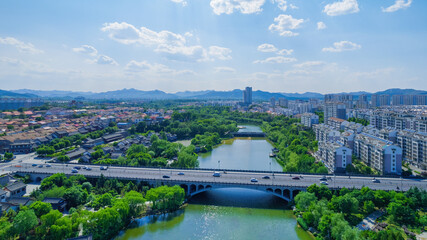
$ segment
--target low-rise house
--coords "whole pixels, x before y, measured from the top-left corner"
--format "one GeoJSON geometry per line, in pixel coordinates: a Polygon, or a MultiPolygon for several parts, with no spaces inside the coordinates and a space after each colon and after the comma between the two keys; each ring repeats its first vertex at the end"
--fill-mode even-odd
{"type": "Polygon", "coordinates": [[[7,192],[1,189],[0,190],[0,202],[5,202],[6,201],[7,193],[7,192]]]}
{"type": "Polygon", "coordinates": [[[67,203],[64,199],[60,198],[46,198],[42,201],[46,203],[50,203],[52,206],[53,210],[57,210],[62,212],[63,211],[66,209],[67,203]]]}
{"type": "Polygon", "coordinates": [[[90,139],[85,142],[83,146],[83,148],[88,149],[92,148],[96,146],[104,144],[104,140],[101,138],[97,138],[95,139],[90,139]]]}
{"type": "Polygon", "coordinates": [[[86,150],[82,148],[81,148],[74,150],[67,153],[66,156],[67,156],[71,159],[70,160],[76,159],[82,156],[83,154],[86,150]]]}
{"type": "Polygon", "coordinates": [[[60,138],[65,137],[69,135],[67,131],[57,131],[53,133],[52,132],[52,137],[56,138],[60,138]]]}
{"type": "Polygon", "coordinates": [[[26,194],[26,189],[27,185],[20,181],[15,181],[13,182],[9,182],[6,187],[3,188],[3,190],[7,192],[7,198],[18,197],[22,196],[26,194]]]}

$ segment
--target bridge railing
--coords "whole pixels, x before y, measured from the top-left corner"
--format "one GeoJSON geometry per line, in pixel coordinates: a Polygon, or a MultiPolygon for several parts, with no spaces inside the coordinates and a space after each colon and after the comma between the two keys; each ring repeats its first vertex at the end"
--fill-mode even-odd
{"type": "MultiPolygon", "coordinates": [[[[252,183],[238,182],[234,181],[228,182],[215,181],[197,180],[198,181],[172,179],[156,178],[135,177],[121,176],[111,176],[115,173],[103,173],[96,175],[92,172],[82,173],[77,173],[89,178],[99,178],[102,174],[107,178],[114,178],[124,180],[138,181],[147,182],[156,182],[163,183],[167,182],[175,185],[188,184],[192,184],[196,185],[203,184],[218,185],[234,187],[244,186],[259,187],[265,187],[270,188],[277,187],[291,188],[294,190],[298,190],[305,189],[312,184],[306,185],[298,184],[298,182],[292,181],[292,184],[289,185],[284,182],[278,181],[274,181],[270,184],[252,183]]],[[[50,175],[55,174],[51,172],[20,169],[15,173],[22,174],[33,174],[50,175]]],[[[359,186],[329,186],[329,189],[334,190],[338,190],[344,187],[350,188],[352,187],[360,189],[365,185],[361,185],[359,186]]],[[[378,187],[370,186],[371,189],[376,190],[384,190],[379,184],[378,187]]],[[[67,176],[72,176],[77,174],[67,173],[63,173],[67,176]]],[[[388,190],[394,190],[393,188],[388,190]]]]}

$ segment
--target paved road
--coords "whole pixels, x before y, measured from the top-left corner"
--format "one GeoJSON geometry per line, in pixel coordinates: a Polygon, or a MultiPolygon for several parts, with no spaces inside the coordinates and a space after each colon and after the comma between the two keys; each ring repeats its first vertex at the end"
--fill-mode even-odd
{"type": "MultiPolygon", "coordinates": [[[[306,187],[315,183],[320,184],[320,179],[323,175],[292,175],[283,173],[279,174],[275,173],[274,176],[270,173],[249,172],[229,171],[226,173],[221,172],[221,177],[213,177],[213,170],[194,170],[165,169],[143,168],[121,167],[109,167],[108,170],[100,170],[99,166],[91,165],[92,171],[82,169],[78,172],[88,177],[99,176],[102,174],[107,177],[148,180],[155,180],[191,182],[211,182],[229,184],[240,184],[245,185],[249,184],[260,185],[302,187],[306,187]],[[292,180],[293,176],[301,176],[300,180],[292,180]],[[252,183],[250,178],[256,178],[258,182],[252,183]],[[262,179],[263,176],[269,176],[271,179],[262,179]],[[163,178],[164,174],[170,176],[170,178],[163,178]],[[178,175],[181,171],[185,175],[178,175]]],[[[372,189],[391,190],[401,190],[406,191],[412,186],[427,190],[427,180],[378,177],[379,183],[373,183],[372,177],[360,177],[332,176],[327,180],[329,188],[360,188],[364,186],[368,186],[372,189]]],[[[72,174],[71,171],[75,165],[59,164],[53,164],[49,167],[45,164],[41,164],[43,167],[34,166],[30,163],[23,163],[17,164],[4,168],[8,171],[27,173],[59,173],[72,174]]],[[[77,165],[82,167],[85,165],[77,165]]]]}

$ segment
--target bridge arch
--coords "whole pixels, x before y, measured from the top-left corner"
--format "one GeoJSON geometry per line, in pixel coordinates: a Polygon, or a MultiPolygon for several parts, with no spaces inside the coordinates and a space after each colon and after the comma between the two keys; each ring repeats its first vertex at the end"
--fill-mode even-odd
{"type": "Polygon", "coordinates": [[[205,188],[204,185],[199,185],[198,187],[198,191],[203,190],[205,188]]]}
{"type": "MultiPolygon", "coordinates": [[[[282,192],[282,190],[278,188],[273,191],[273,189],[271,188],[260,188],[244,187],[240,187],[220,186],[215,186],[207,185],[202,188],[200,188],[196,191],[192,191],[196,186],[193,183],[190,188],[190,190],[188,196],[190,198],[201,193],[212,190],[216,189],[233,188],[248,189],[255,190],[263,192],[266,192],[271,194],[286,201],[287,203],[291,202],[291,198],[283,195],[282,192]]],[[[200,184],[199,187],[201,186],[200,184]]]]}
{"type": "Polygon", "coordinates": [[[288,189],[284,189],[283,192],[283,196],[290,199],[291,198],[290,194],[290,190],[288,189]]]}
{"type": "Polygon", "coordinates": [[[44,179],[43,178],[39,176],[38,177],[37,176],[35,180],[36,182],[40,182],[44,179]]]}
{"type": "Polygon", "coordinates": [[[187,194],[188,192],[188,185],[186,184],[181,184],[180,187],[183,188],[185,193],[187,194]]]}
{"type": "Polygon", "coordinates": [[[195,184],[191,184],[190,187],[190,194],[197,192],[197,188],[195,184]]]}
{"type": "Polygon", "coordinates": [[[298,193],[302,191],[303,190],[297,189],[296,189],[292,191],[292,197],[295,198],[295,197],[298,193]]]}

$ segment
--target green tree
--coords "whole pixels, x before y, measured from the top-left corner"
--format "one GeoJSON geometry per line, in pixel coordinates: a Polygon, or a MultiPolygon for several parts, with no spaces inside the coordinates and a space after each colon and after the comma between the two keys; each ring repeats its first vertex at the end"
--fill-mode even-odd
{"type": "Polygon", "coordinates": [[[80,187],[82,186],[73,186],[65,191],[65,193],[63,197],[67,202],[67,206],[70,208],[71,207],[76,207],[85,203],[88,195],[89,194],[80,187]]]}
{"type": "Polygon", "coordinates": [[[363,208],[365,213],[368,214],[372,213],[375,209],[375,204],[371,201],[367,201],[363,203],[365,204],[364,205],[363,208]]]}
{"type": "Polygon", "coordinates": [[[141,212],[144,208],[145,199],[144,199],[142,194],[138,192],[134,191],[130,191],[125,194],[124,199],[126,201],[130,208],[130,214],[132,217],[136,217],[140,215],[141,212]]]}
{"type": "Polygon", "coordinates": [[[82,189],[84,189],[89,193],[91,190],[93,186],[92,185],[90,182],[84,182],[82,185],[82,189]]]}
{"type": "Polygon", "coordinates": [[[408,206],[399,201],[397,202],[391,202],[387,208],[387,212],[390,216],[390,220],[398,224],[411,225],[415,223],[416,217],[416,213],[408,206]]]}
{"type": "Polygon", "coordinates": [[[23,210],[19,211],[19,212],[13,220],[12,225],[12,230],[14,234],[19,235],[23,237],[32,229],[38,224],[38,220],[37,217],[32,209],[28,210],[23,210]]]}
{"type": "Polygon", "coordinates": [[[7,153],[4,153],[4,156],[5,160],[12,160],[13,158],[13,153],[9,152],[5,152],[7,153]]]}
{"type": "Polygon", "coordinates": [[[312,202],[316,201],[317,199],[314,193],[305,192],[301,192],[294,198],[297,207],[302,211],[306,211],[312,202]]]}
{"type": "Polygon", "coordinates": [[[30,206],[30,209],[33,209],[37,217],[39,218],[43,215],[44,215],[48,213],[52,210],[52,207],[50,203],[40,202],[42,201],[35,201],[37,202],[33,202],[30,206]]]}

